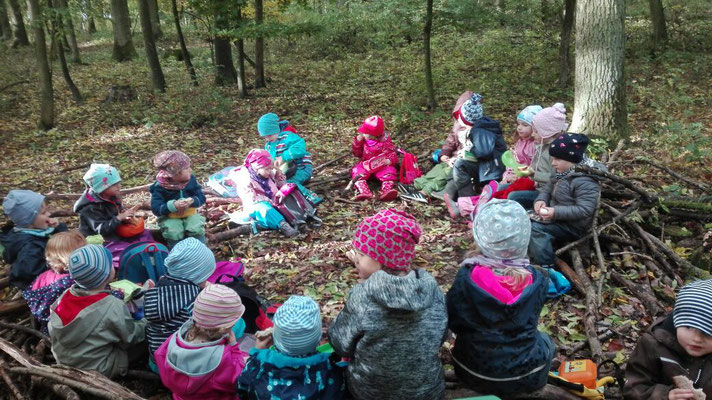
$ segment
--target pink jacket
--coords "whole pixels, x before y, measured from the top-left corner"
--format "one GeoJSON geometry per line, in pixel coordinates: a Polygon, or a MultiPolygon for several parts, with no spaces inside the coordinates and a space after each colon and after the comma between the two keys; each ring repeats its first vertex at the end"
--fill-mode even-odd
{"type": "Polygon", "coordinates": [[[378,158],[385,158],[390,160],[390,165],[395,167],[398,161],[397,153],[388,133],[384,133],[380,140],[373,145],[369,145],[366,139],[360,140],[355,136],[352,143],[352,153],[357,157],[361,158],[362,163],[378,158]]]}
{"type": "MultiPolygon", "coordinates": [[[[272,199],[268,197],[258,182],[254,181],[250,175],[249,171],[246,166],[241,166],[235,173],[234,181],[236,184],[236,190],[242,202],[243,210],[248,213],[252,212],[255,203],[265,201],[271,203],[272,199]]],[[[285,176],[277,169],[275,175],[268,181],[273,194],[276,195],[278,191],[285,183],[285,176]]]]}
{"type": "Polygon", "coordinates": [[[243,370],[247,354],[239,349],[239,344],[229,345],[227,336],[213,342],[194,344],[184,341],[184,335],[192,324],[190,320],[161,345],[155,353],[155,359],[160,375],[162,383],[172,392],[174,400],[239,400],[236,391],[236,380],[243,370]]]}
{"type": "Polygon", "coordinates": [[[471,280],[478,286],[502,303],[507,304],[512,304],[519,300],[520,295],[527,286],[531,285],[533,281],[531,277],[519,288],[513,289],[506,284],[510,278],[506,276],[500,276],[495,274],[490,268],[477,265],[473,267],[470,276],[471,280]]]}

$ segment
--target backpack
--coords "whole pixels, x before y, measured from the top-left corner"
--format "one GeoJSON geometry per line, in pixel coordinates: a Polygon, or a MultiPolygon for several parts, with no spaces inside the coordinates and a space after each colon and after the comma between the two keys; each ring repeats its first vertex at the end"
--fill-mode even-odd
{"type": "Polygon", "coordinates": [[[418,165],[418,160],[416,156],[401,149],[399,151],[403,156],[400,167],[399,182],[405,184],[412,184],[416,178],[420,178],[423,174],[421,170],[418,165]]]}
{"type": "Polygon", "coordinates": [[[117,280],[127,279],[132,282],[142,284],[148,279],[150,279],[156,282],[165,274],[165,268],[164,261],[168,254],[168,250],[166,246],[160,243],[154,242],[137,242],[126,247],[121,253],[117,280]]]}
{"type": "Polygon", "coordinates": [[[316,215],[316,211],[312,204],[305,198],[295,184],[288,184],[279,191],[285,194],[281,203],[273,202],[272,206],[282,215],[289,224],[295,227],[302,224],[311,223],[315,226],[320,226],[322,222],[316,215]]]}
{"type": "Polygon", "coordinates": [[[255,289],[246,284],[242,276],[227,274],[221,274],[214,283],[226,286],[234,290],[240,297],[245,309],[242,318],[245,323],[245,333],[253,334],[260,330],[264,330],[273,326],[271,319],[276,311],[276,308],[280,305],[270,305],[265,303],[257,294],[255,289]],[[230,279],[224,282],[223,278],[230,279]]]}
{"type": "Polygon", "coordinates": [[[222,197],[239,197],[237,192],[236,185],[231,175],[239,167],[229,166],[211,175],[206,183],[208,187],[212,189],[222,197]]]}

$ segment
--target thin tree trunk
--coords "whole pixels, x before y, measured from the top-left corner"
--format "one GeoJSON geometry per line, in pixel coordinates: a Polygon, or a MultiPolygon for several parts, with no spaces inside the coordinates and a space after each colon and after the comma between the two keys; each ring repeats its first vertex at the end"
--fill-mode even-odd
{"type": "Polygon", "coordinates": [[[150,15],[150,20],[153,33],[154,37],[154,40],[158,39],[163,36],[162,30],[161,30],[159,14],[159,9],[157,0],[149,0],[148,3],[150,15]]]}
{"type": "MultiPolygon", "coordinates": [[[[255,89],[266,87],[264,71],[264,38],[259,34],[255,39],[255,89]]],[[[255,16],[255,23],[258,25],[258,29],[260,29],[259,25],[262,25],[263,21],[263,0],[254,0],[255,16]]]]}
{"type": "Polygon", "coordinates": [[[17,0],[8,0],[8,4],[11,10],[13,18],[14,26],[13,34],[15,39],[13,43],[13,47],[21,46],[25,46],[29,45],[29,42],[23,19],[22,14],[22,10],[17,0]]]}
{"type": "MultiPolygon", "coordinates": [[[[216,72],[215,83],[218,85],[229,85],[237,82],[237,74],[233,63],[230,39],[226,37],[215,36],[214,42],[215,62],[216,72]]],[[[215,17],[215,26],[217,30],[229,29],[227,16],[223,14],[217,14],[215,17]]]]}
{"type": "MultiPolygon", "coordinates": [[[[65,81],[72,95],[74,102],[82,105],[83,101],[81,94],[71,78],[67,64],[65,54],[65,50],[63,46],[62,40],[56,40],[56,46],[57,44],[56,52],[59,58],[61,70],[65,81]]],[[[47,0],[48,7],[55,9],[55,18],[50,23],[52,35],[54,38],[59,34],[58,29],[61,29],[62,15],[63,13],[56,8],[62,8],[64,5],[66,0],[47,0]]]]}
{"type": "Polygon", "coordinates": [[[152,86],[154,90],[161,92],[165,92],[165,81],[164,77],[158,56],[154,39],[154,33],[151,22],[149,2],[153,0],[137,0],[144,44],[145,49],[151,75],[152,86]]]}
{"type": "MultiPolygon", "coordinates": [[[[248,92],[246,82],[245,64],[244,45],[244,40],[241,38],[234,43],[237,49],[238,63],[237,77],[238,93],[238,98],[244,98],[248,97],[248,92]]],[[[236,10],[237,26],[241,25],[242,19],[242,11],[239,5],[236,10]]]]}
{"type": "Polygon", "coordinates": [[[121,62],[130,60],[138,55],[137,54],[133,44],[131,34],[131,24],[127,0],[111,0],[111,20],[113,27],[113,37],[114,39],[112,56],[114,60],[121,62]]]}
{"type": "Polygon", "coordinates": [[[69,43],[72,55],[72,62],[77,64],[81,64],[81,59],[72,18],[71,13],[68,7],[67,0],[60,0],[59,5],[63,10],[65,16],[64,21],[66,21],[66,30],[68,31],[69,35],[70,42],[69,43]]]}
{"type": "Polygon", "coordinates": [[[560,69],[559,78],[559,85],[561,89],[565,89],[568,85],[570,73],[570,53],[571,35],[573,28],[576,3],[576,0],[565,0],[564,14],[562,22],[562,26],[559,50],[560,69]]]}
{"type": "Polygon", "coordinates": [[[12,40],[12,29],[10,24],[6,6],[5,0],[0,0],[0,29],[2,33],[3,40],[12,40]]]}
{"type": "Polygon", "coordinates": [[[97,32],[95,21],[94,19],[92,5],[91,0],[85,0],[85,8],[84,12],[86,13],[87,17],[87,31],[90,35],[97,32]]]}
{"type": "Polygon", "coordinates": [[[41,20],[41,12],[38,0],[27,0],[31,27],[33,32],[37,67],[39,73],[40,93],[41,100],[40,105],[40,119],[37,127],[43,130],[50,130],[54,125],[54,104],[53,97],[52,78],[47,57],[47,53],[44,30],[41,20]]]}
{"type": "Polygon", "coordinates": [[[624,0],[578,0],[575,14],[576,26],[575,87],[574,110],[571,128],[573,132],[584,132],[593,136],[600,136],[610,139],[628,138],[624,72],[624,0]]]}
{"type": "Polygon", "coordinates": [[[194,85],[194,86],[198,86],[198,82],[195,70],[192,64],[189,51],[188,51],[182,31],[176,0],[171,0],[171,7],[177,34],[179,41],[184,62],[187,70],[194,85]]]}
{"type": "Polygon", "coordinates": [[[431,110],[435,109],[436,105],[431,65],[431,46],[430,41],[431,37],[433,13],[433,0],[426,0],[426,17],[424,29],[424,58],[425,76],[427,92],[427,108],[431,110]]]}
{"type": "Polygon", "coordinates": [[[662,4],[662,0],[650,0],[651,20],[653,28],[652,39],[653,37],[653,48],[656,50],[663,48],[667,40],[667,32],[663,6],[662,4]]]}

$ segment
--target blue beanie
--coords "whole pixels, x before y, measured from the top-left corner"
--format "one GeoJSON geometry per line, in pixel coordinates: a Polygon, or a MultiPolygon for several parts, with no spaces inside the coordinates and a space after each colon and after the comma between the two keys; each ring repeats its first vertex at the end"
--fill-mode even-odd
{"type": "Polygon", "coordinates": [[[321,339],[322,333],[322,325],[320,311],[319,307],[315,301],[309,297],[293,295],[277,309],[273,319],[274,326],[273,335],[274,345],[280,352],[292,356],[306,355],[314,352],[321,339]]]}
{"type": "Polygon", "coordinates": [[[517,116],[517,120],[525,123],[532,126],[533,119],[536,114],[540,112],[543,108],[539,105],[531,105],[524,108],[517,116]]]}
{"type": "Polygon", "coordinates": [[[482,95],[475,93],[472,97],[463,104],[460,110],[460,114],[463,119],[468,123],[473,124],[484,116],[482,107],[481,103],[482,95]]]}
{"type": "Polygon", "coordinates": [[[712,279],[693,282],[684,286],[677,295],[673,313],[673,320],[675,328],[682,327],[690,327],[698,329],[707,335],[712,337],[712,279]]]}
{"type": "Polygon", "coordinates": [[[69,272],[70,276],[78,286],[84,289],[93,289],[98,287],[109,278],[112,266],[112,259],[110,251],[104,247],[97,245],[86,245],[72,252],[69,258],[69,272]]]}
{"type": "Polygon", "coordinates": [[[114,167],[108,164],[99,164],[93,163],[83,177],[84,182],[96,193],[100,194],[111,186],[122,181],[118,170],[114,167]]]}
{"type": "Polygon", "coordinates": [[[177,243],[172,249],[165,260],[166,270],[167,275],[176,278],[187,280],[197,285],[206,281],[213,273],[216,267],[216,262],[215,257],[211,250],[204,244],[194,237],[189,237],[177,243]]]}
{"type": "Polygon", "coordinates": [[[3,208],[5,213],[16,226],[20,228],[24,228],[32,225],[36,217],[39,213],[44,200],[44,196],[30,190],[11,190],[3,201],[3,208]]]}
{"type": "Polygon", "coordinates": [[[267,113],[260,117],[257,124],[257,128],[260,136],[261,137],[269,136],[274,134],[278,134],[281,132],[280,123],[279,117],[274,113],[267,113]]]}

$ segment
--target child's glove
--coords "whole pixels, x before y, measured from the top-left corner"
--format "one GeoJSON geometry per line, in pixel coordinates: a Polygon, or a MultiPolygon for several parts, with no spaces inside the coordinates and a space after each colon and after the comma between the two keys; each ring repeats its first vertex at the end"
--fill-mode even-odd
{"type": "Polygon", "coordinates": [[[143,307],[137,307],[136,311],[130,314],[134,320],[140,320],[144,318],[144,311],[143,307]]]}

